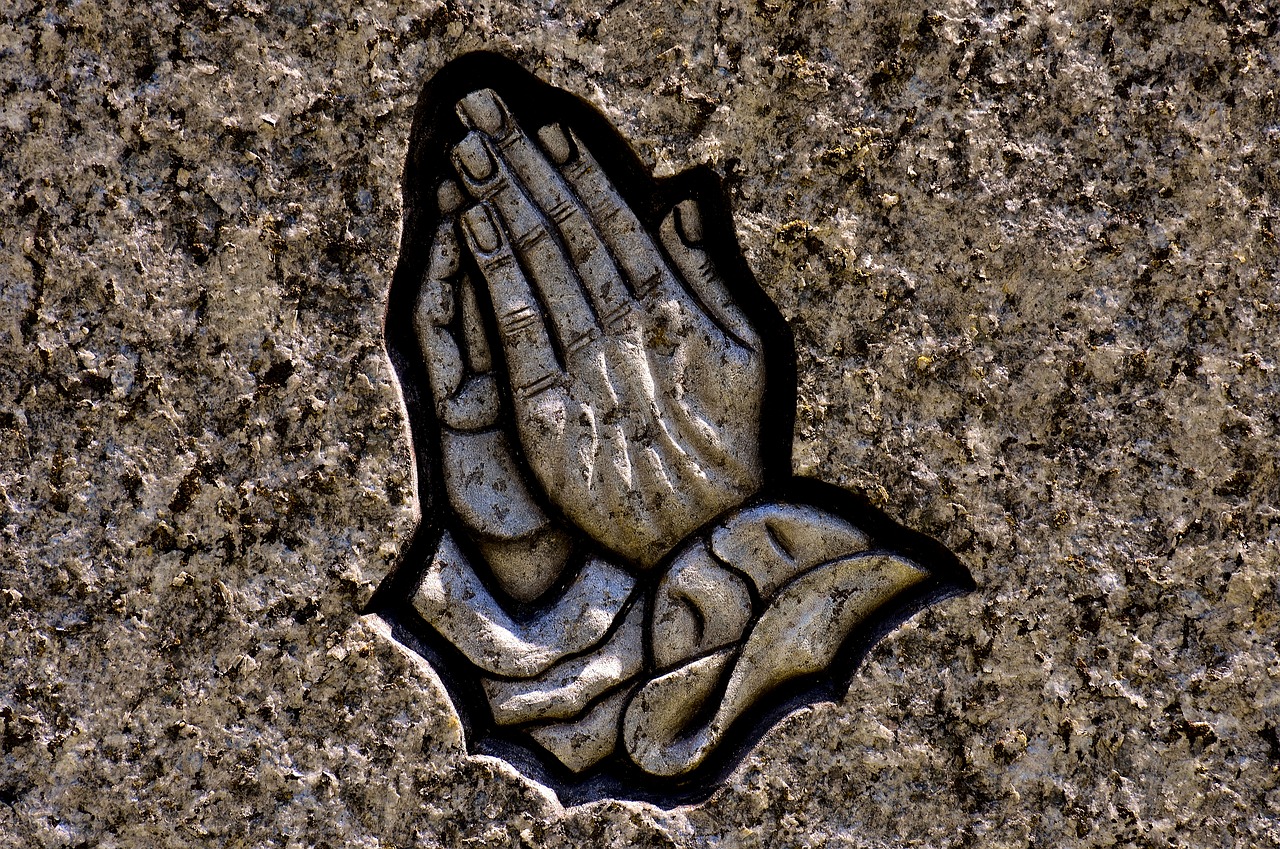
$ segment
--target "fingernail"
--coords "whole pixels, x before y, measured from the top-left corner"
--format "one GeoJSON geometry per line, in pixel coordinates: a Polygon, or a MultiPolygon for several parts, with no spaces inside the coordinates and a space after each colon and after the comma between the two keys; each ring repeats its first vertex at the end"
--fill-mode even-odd
{"type": "Polygon", "coordinates": [[[561,126],[557,124],[553,124],[544,127],[538,131],[538,137],[547,153],[557,165],[562,165],[569,161],[573,154],[572,146],[566,134],[561,126]]]}
{"type": "Polygon", "coordinates": [[[486,254],[491,253],[500,247],[501,239],[486,205],[482,204],[471,208],[463,216],[463,221],[477,249],[486,254]]]}
{"type": "Polygon", "coordinates": [[[686,200],[679,203],[676,207],[676,220],[683,239],[690,244],[700,243],[703,239],[703,228],[699,208],[693,200],[686,200]]]}
{"type": "Polygon", "coordinates": [[[437,192],[437,203],[440,213],[447,215],[457,210],[463,204],[464,196],[460,188],[453,180],[445,180],[439,186],[437,192]]]}
{"type": "Polygon", "coordinates": [[[502,133],[506,125],[506,111],[500,99],[490,88],[473,92],[462,99],[457,106],[459,117],[469,127],[493,135],[502,133]]]}
{"type": "Polygon", "coordinates": [[[470,177],[476,180],[485,180],[493,174],[495,169],[494,163],[481,136],[476,133],[471,133],[466,137],[454,148],[455,158],[470,177]]]}

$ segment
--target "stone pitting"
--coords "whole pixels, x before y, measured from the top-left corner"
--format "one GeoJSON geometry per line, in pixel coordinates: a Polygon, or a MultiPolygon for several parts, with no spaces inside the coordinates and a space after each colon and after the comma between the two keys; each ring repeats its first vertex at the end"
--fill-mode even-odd
{"type": "Polygon", "coordinates": [[[11,3],[0,12],[0,682],[0,846],[122,849],[200,846],[785,849],[804,847],[1279,846],[1280,769],[1275,431],[1280,409],[1279,171],[1276,167],[1277,16],[1267,3],[928,2],[547,2],[396,0],[377,3],[145,2],[11,3]],[[400,390],[383,344],[383,321],[404,218],[401,174],[421,83],[456,56],[478,48],[500,52],[595,105],[660,177],[705,164],[722,176],[742,254],[794,333],[798,373],[793,471],[850,489],[957,552],[983,589],[927,608],[867,653],[844,695],[776,723],[708,801],[671,810],[632,801],[564,807],[502,759],[477,755],[434,668],[360,610],[412,541],[422,515],[400,390]]]}

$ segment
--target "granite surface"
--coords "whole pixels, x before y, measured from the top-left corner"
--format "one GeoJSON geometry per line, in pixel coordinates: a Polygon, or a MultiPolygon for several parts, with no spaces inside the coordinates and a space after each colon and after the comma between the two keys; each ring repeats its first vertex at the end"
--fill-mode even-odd
{"type": "Polygon", "coordinates": [[[12,0],[0,16],[0,847],[329,846],[1280,846],[1280,485],[1276,468],[1280,256],[1275,233],[1280,145],[1280,9],[1267,2],[1041,3],[563,2],[281,3],[223,2],[48,4],[12,0]],[[795,331],[801,375],[795,470],[865,493],[883,510],[951,547],[980,588],[923,612],[877,645],[842,700],[802,710],[778,725],[708,803],[673,809],[609,801],[570,809],[499,761],[469,755],[439,679],[361,611],[418,520],[406,423],[382,340],[382,318],[400,234],[400,181],[413,107],[422,83],[448,59],[475,48],[499,51],[600,108],[659,175],[706,163],[726,178],[744,255],[795,331]]]}

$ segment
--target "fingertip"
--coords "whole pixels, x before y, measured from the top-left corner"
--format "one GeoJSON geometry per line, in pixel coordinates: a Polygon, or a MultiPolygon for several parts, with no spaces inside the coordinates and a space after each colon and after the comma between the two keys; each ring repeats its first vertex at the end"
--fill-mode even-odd
{"type": "Polygon", "coordinates": [[[461,189],[453,179],[446,179],[438,186],[436,195],[438,208],[441,214],[446,215],[453,213],[463,204],[465,197],[461,189]]]}
{"type": "Polygon", "coordinates": [[[500,97],[491,89],[482,89],[466,95],[457,105],[457,112],[464,125],[492,135],[502,134],[508,125],[508,112],[500,97]]]}
{"type": "Polygon", "coordinates": [[[678,232],[683,240],[690,245],[700,244],[704,238],[704,234],[700,210],[697,203],[691,199],[686,199],[677,204],[674,211],[678,232]]]}
{"type": "Polygon", "coordinates": [[[496,170],[496,165],[482,136],[476,132],[472,132],[453,148],[453,158],[456,165],[464,175],[476,181],[484,181],[493,175],[496,170]]]}
{"type": "Polygon", "coordinates": [[[435,280],[444,280],[457,272],[460,266],[460,251],[450,222],[445,222],[440,227],[431,248],[428,264],[427,278],[435,280]]]}
{"type": "Polygon", "coordinates": [[[491,212],[487,204],[481,203],[468,209],[462,216],[463,225],[469,239],[476,251],[485,254],[491,254],[499,249],[502,244],[502,240],[491,212]]]}
{"type": "Polygon", "coordinates": [[[558,124],[550,124],[538,130],[538,137],[545,151],[556,165],[564,165],[573,157],[574,151],[572,143],[562,127],[558,124]]]}

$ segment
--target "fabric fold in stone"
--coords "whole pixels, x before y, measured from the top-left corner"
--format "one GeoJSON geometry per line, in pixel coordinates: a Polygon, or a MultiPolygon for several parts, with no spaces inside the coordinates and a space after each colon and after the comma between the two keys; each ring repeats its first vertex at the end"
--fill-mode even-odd
{"type": "Polygon", "coordinates": [[[674,776],[697,768],[720,743],[726,731],[748,708],[788,679],[819,672],[830,665],[849,633],[894,597],[924,579],[928,573],[909,560],[896,555],[874,552],[841,559],[814,567],[781,587],[747,635],[736,658],[731,648],[695,660],[645,684],[630,703],[623,718],[623,739],[630,758],[645,771],[656,776],[674,776]],[[713,712],[706,711],[704,705],[727,673],[724,695],[713,712]],[[710,716],[702,725],[694,726],[699,717],[710,716]]]}
{"type": "Polygon", "coordinates": [[[412,600],[416,612],[478,667],[496,675],[525,678],[541,674],[561,659],[583,651],[600,641],[617,618],[633,588],[635,580],[623,570],[592,557],[562,594],[527,620],[521,622],[504,612],[447,531],[441,538],[435,554],[412,600]]]}
{"type": "Polygon", "coordinates": [[[583,655],[557,663],[537,678],[516,680],[484,679],[482,683],[497,723],[503,725],[551,719],[569,719],[582,712],[590,701],[606,691],[633,677],[640,671],[643,660],[643,634],[644,604],[633,604],[625,619],[614,634],[598,648],[583,655]]]}
{"type": "Polygon", "coordinates": [[[615,752],[617,746],[618,728],[621,714],[635,685],[623,687],[589,708],[582,716],[563,722],[536,727],[530,730],[530,736],[572,771],[580,772],[592,766],[615,752]]]}

